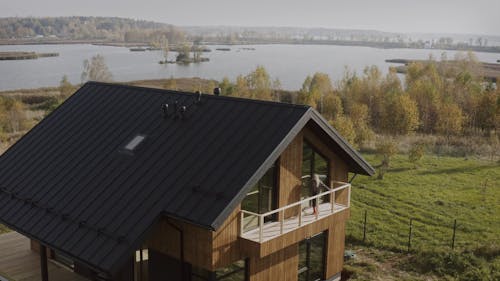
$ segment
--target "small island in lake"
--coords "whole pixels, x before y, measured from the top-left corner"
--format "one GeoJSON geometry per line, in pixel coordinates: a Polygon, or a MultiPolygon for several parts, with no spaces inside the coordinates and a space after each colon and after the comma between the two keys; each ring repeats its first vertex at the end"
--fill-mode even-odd
{"type": "Polygon", "coordinates": [[[59,56],[59,53],[44,53],[28,52],[24,52],[15,51],[11,52],[0,52],[0,60],[22,60],[37,59],[43,57],[54,57],[59,56]]]}

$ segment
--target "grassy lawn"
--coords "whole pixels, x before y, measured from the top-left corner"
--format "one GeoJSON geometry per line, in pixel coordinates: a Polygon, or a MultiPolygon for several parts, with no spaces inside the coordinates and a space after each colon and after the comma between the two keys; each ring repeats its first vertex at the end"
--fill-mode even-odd
{"type": "MultiPolygon", "coordinates": [[[[427,259],[435,253],[442,259],[449,258],[447,253],[457,254],[459,258],[470,253],[477,255],[486,251],[486,258],[478,256],[492,270],[500,270],[500,165],[495,162],[470,159],[425,155],[417,167],[409,162],[407,155],[397,155],[391,161],[391,168],[382,180],[360,176],[353,181],[351,217],[347,227],[347,248],[363,245],[369,248],[388,250],[394,253],[402,253],[407,251],[410,218],[413,218],[412,237],[412,252],[418,257],[423,251],[428,254],[420,256],[427,259]],[[367,230],[365,243],[361,242],[363,235],[363,219],[365,209],[367,213],[367,230]],[[451,251],[454,219],[457,220],[455,251],[451,251]]],[[[381,162],[373,155],[364,155],[371,164],[376,165],[381,162]]],[[[429,272],[439,270],[430,268],[429,272]]],[[[410,258],[409,263],[415,263],[410,258]]],[[[494,272],[483,275],[489,276],[494,272]]]]}

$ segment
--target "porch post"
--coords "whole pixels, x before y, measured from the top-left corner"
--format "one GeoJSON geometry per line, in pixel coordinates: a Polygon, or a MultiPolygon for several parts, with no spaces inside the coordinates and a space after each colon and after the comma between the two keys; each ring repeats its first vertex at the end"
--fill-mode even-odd
{"type": "Polygon", "coordinates": [[[40,258],[41,274],[41,280],[44,281],[48,281],[48,274],[47,255],[46,246],[40,244],[40,251],[39,249],[40,254],[40,258]]]}

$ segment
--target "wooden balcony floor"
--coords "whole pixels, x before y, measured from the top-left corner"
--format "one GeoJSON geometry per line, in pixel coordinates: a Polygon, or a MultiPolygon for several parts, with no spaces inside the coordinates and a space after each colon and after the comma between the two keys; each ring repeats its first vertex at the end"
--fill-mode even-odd
{"type": "Polygon", "coordinates": [[[318,219],[315,215],[314,216],[312,207],[308,207],[302,210],[302,221],[300,227],[298,225],[299,220],[298,216],[291,217],[286,219],[283,223],[283,232],[281,233],[281,222],[269,222],[264,224],[262,237],[262,241],[259,241],[259,228],[254,229],[244,233],[241,237],[250,240],[261,243],[268,241],[281,235],[292,231],[326,217],[338,212],[348,208],[345,205],[335,204],[333,213],[331,210],[331,203],[324,203],[319,205],[318,219]]]}
{"type": "MultiPolygon", "coordinates": [[[[37,281],[41,280],[40,258],[38,253],[31,251],[30,246],[30,240],[22,235],[15,232],[11,232],[0,235],[0,281],[2,277],[7,280],[24,281],[37,281]]],[[[87,281],[89,280],[76,274],[68,269],[58,265],[55,263],[49,260],[48,265],[49,281],[87,281]]]]}

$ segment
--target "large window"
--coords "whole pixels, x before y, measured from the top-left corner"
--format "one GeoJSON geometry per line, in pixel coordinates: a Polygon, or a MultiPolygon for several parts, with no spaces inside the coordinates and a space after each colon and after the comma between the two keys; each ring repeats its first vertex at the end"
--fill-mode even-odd
{"type": "MultiPolygon", "coordinates": [[[[307,198],[313,195],[311,189],[311,181],[314,175],[315,174],[319,175],[320,180],[324,183],[328,185],[330,179],[329,170],[329,164],[327,159],[316,151],[307,141],[304,141],[303,150],[302,175],[302,184],[301,199],[307,198]]],[[[328,201],[328,196],[325,196],[325,198],[322,198],[319,203],[321,203],[324,201],[328,201]]],[[[324,192],[325,190],[320,191],[324,192]]]]}
{"type": "Polygon", "coordinates": [[[325,241],[326,237],[325,232],[319,234],[308,239],[304,240],[299,243],[299,256],[298,279],[300,281],[315,281],[322,280],[324,275],[325,253],[325,249],[324,251],[326,245],[325,241]]]}
{"type": "MultiPolygon", "coordinates": [[[[241,207],[244,210],[256,213],[261,214],[268,212],[276,208],[276,192],[277,188],[276,179],[276,164],[274,164],[258,182],[252,188],[247,194],[242,202],[241,207]]],[[[249,216],[244,219],[244,229],[247,230],[254,228],[258,226],[258,221],[257,217],[253,216],[249,216]]],[[[265,218],[265,222],[270,221],[276,219],[272,216],[270,216],[265,218]]]]}

